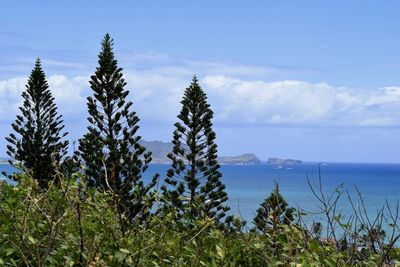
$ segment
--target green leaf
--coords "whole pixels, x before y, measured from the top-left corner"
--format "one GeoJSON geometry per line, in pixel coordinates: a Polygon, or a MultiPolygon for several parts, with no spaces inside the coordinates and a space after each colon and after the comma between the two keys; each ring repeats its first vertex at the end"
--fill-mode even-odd
{"type": "Polygon", "coordinates": [[[12,254],[16,252],[17,251],[13,248],[8,248],[4,249],[4,251],[6,255],[6,256],[10,256],[12,254]]]}
{"type": "Polygon", "coordinates": [[[126,253],[121,253],[120,251],[116,251],[114,255],[114,257],[117,261],[118,262],[122,262],[126,256],[126,253]]]}
{"type": "Polygon", "coordinates": [[[334,259],[330,258],[326,259],[324,261],[326,265],[327,266],[331,267],[335,267],[336,265],[336,263],[334,259]]]}
{"type": "Polygon", "coordinates": [[[27,237],[29,241],[33,244],[36,244],[36,240],[31,236],[30,235],[27,237]]]}
{"type": "Polygon", "coordinates": [[[218,256],[223,259],[225,255],[225,252],[224,251],[220,246],[216,245],[216,248],[218,256]]]}
{"type": "Polygon", "coordinates": [[[130,251],[124,248],[120,248],[119,251],[123,252],[121,253],[129,254],[130,252],[130,251]]]}

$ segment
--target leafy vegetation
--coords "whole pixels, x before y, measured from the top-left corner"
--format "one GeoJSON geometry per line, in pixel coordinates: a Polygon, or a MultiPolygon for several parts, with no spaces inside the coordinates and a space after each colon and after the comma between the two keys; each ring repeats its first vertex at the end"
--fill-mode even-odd
{"type": "Polygon", "coordinates": [[[193,222],[190,228],[180,227],[173,210],[161,218],[154,214],[149,217],[146,224],[131,223],[125,233],[120,230],[117,210],[111,204],[114,196],[112,191],[95,190],[87,186],[87,177],[81,173],[76,173],[70,178],[58,176],[59,182],[51,182],[47,190],[40,189],[37,181],[27,174],[18,174],[19,183],[15,186],[4,183],[0,184],[0,265],[15,266],[378,266],[400,258],[400,251],[394,248],[390,249],[390,260],[381,261],[383,254],[367,247],[357,250],[339,248],[333,241],[313,238],[312,233],[297,224],[280,224],[278,232],[271,228],[262,233],[247,231],[227,231],[220,229],[214,219],[205,217],[193,222]]]}

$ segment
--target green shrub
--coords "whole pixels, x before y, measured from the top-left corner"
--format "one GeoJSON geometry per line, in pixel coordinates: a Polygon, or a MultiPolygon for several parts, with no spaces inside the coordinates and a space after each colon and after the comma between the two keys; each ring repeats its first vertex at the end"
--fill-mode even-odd
{"type": "MultiPolygon", "coordinates": [[[[13,266],[351,266],[378,266],[382,258],[379,253],[366,253],[362,261],[354,261],[350,250],[338,251],[335,245],[314,238],[302,228],[293,224],[281,224],[278,231],[271,230],[264,233],[221,230],[213,219],[209,218],[194,221],[190,228],[181,228],[172,212],[162,217],[152,214],[146,224],[131,224],[128,231],[121,231],[117,212],[112,201],[115,196],[110,193],[87,189],[84,174],[75,174],[69,179],[59,177],[60,182],[50,183],[48,189],[41,189],[35,180],[26,174],[18,174],[19,184],[14,186],[4,183],[0,183],[0,265],[13,266]]],[[[390,260],[399,259],[399,250],[394,248],[390,250],[390,260]]]]}

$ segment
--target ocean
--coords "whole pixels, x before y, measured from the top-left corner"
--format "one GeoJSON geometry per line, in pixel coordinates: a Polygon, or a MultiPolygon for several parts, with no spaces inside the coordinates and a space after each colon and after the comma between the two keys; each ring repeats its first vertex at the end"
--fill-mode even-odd
{"type": "MultiPolygon", "coordinates": [[[[338,204],[338,210],[347,217],[353,212],[347,194],[354,199],[354,203],[357,204],[356,186],[363,196],[369,214],[374,215],[380,207],[384,205],[386,200],[393,208],[400,196],[400,164],[355,164],[345,163],[311,164],[304,163],[297,165],[278,166],[274,165],[222,165],[221,170],[229,199],[227,204],[231,207],[230,213],[240,216],[246,220],[249,227],[257,209],[262,201],[270,194],[276,181],[279,185],[281,193],[290,206],[304,210],[311,215],[305,217],[311,220],[324,218],[317,214],[320,206],[317,199],[313,195],[308,183],[308,178],[312,185],[318,186],[319,168],[321,173],[322,188],[326,195],[332,193],[338,186],[343,185],[340,189],[344,192],[338,204]]],[[[161,186],[169,165],[155,164],[149,167],[144,176],[144,180],[148,182],[155,173],[160,173],[160,179],[159,186],[161,186]]],[[[0,171],[12,171],[12,166],[4,164],[0,166],[0,171]]]]}

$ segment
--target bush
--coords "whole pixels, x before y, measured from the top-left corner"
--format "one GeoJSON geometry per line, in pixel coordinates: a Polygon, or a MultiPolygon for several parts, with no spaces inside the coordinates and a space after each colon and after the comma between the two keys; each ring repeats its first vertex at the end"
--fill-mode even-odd
{"type": "MultiPolygon", "coordinates": [[[[41,189],[36,181],[27,174],[18,174],[19,185],[0,183],[0,265],[15,266],[346,266],[350,265],[361,266],[378,266],[382,258],[379,251],[364,253],[361,261],[353,261],[354,256],[350,250],[338,250],[335,245],[315,238],[305,229],[296,224],[281,224],[278,231],[268,231],[264,233],[222,229],[217,226],[215,220],[206,218],[195,221],[190,229],[180,227],[173,212],[165,215],[161,218],[153,214],[145,224],[131,224],[128,231],[122,231],[114,205],[112,193],[87,189],[84,175],[78,173],[67,179],[59,176],[60,182],[50,183],[48,189],[41,189]]],[[[394,248],[390,250],[390,262],[399,258],[399,251],[394,248]]]]}

